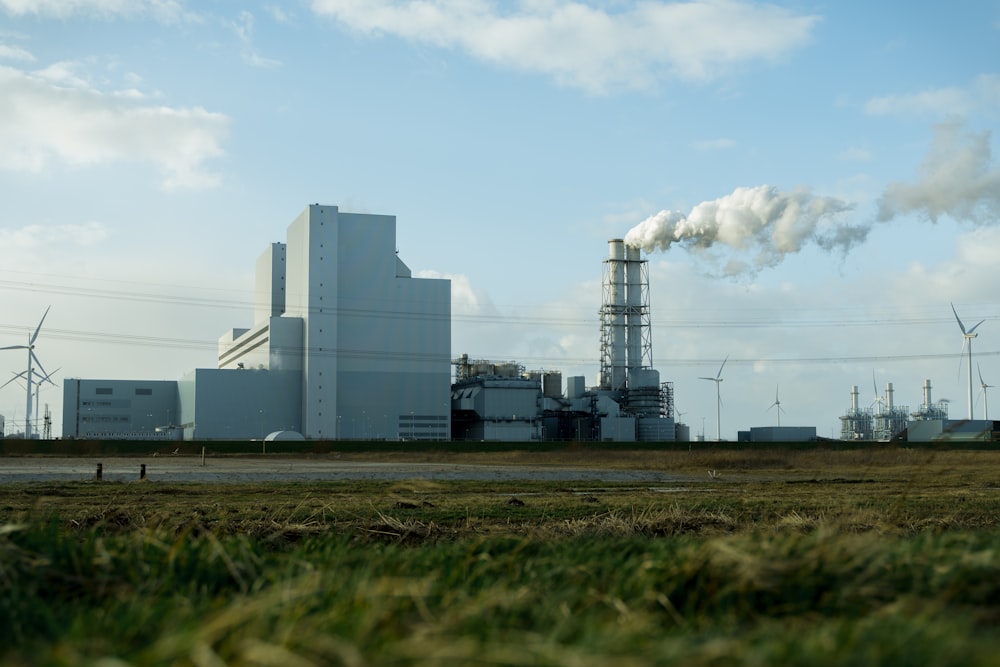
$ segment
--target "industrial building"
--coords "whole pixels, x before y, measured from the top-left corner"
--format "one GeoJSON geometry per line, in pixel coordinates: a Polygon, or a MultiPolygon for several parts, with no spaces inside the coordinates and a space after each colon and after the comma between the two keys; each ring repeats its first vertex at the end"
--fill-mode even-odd
{"type": "Polygon", "coordinates": [[[841,418],[841,440],[850,440],[886,442],[894,440],[905,440],[910,442],[965,441],[995,441],[997,437],[997,427],[995,422],[989,420],[949,419],[949,404],[947,400],[933,401],[931,380],[927,379],[923,385],[923,402],[916,411],[910,412],[908,406],[895,405],[893,383],[887,383],[884,395],[877,395],[869,408],[860,407],[858,387],[853,385],[851,393],[851,406],[841,418]]]}
{"type": "Polygon", "coordinates": [[[333,206],[311,205],[289,225],[286,243],[272,243],[256,261],[254,318],[252,325],[227,331],[219,338],[217,367],[196,369],[176,381],[70,379],[65,382],[63,438],[192,439],[260,439],[291,432],[311,439],[531,441],[548,440],[673,441],[679,432],[673,419],[673,388],[652,366],[648,271],[639,249],[611,239],[603,273],[603,297],[600,309],[600,372],[598,386],[587,388],[582,376],[565,378],[558,371],[527,371],[520,363],[470,360],[466,354],[451,362],[450,281],[414,278],[395,250],[395,217],[346,213],[333,206]]]}
{"type": "Polygon", "coordinates": [[[561,373],[543,370],[529,371],[516,362],[497,362],[470,359],[464,354],[455,361],[455,383],[452,390],[453,438],[457,440],[488,440],[527,441],[531,440],[674,441],[678,435],[674,419],[672,383],[660,381],[660,375],[652,366],[648,270],[638,248],[626,246],[621,238],[609,242],[609,257],[604,261],[600,340],[600,375],[597,387],[587,388],[582,376],[567,377],[563,393],[561,373]]]}
{"type": "MultiPolygon", "coordinates": [[[[876,395],[872,405],[864,408],[860,407],[858,385],[852,386],[851,397],[851,406],[845,414],[841,416],[841,440],[862,440],[887,442],[897,437],[906,430],[909,414],[908,406],[894,404],[894,391],[892,382],[886,384],[885,395],[876,395]]],[[[930,380],[925,383],[925,402],[930,402],[930,380]]]]}
{"type": "Polygon", "coordinates": [[[271,244],[257,261],[254,320],[250,327],[232,329],[219,339],[218,368],[193,370],[177,382],[71,379],[64,382],[63,437],[225,439],[261,438],[275,432],[294,431],[308,438],[420,439],[441,440],[450,437],[450,393],[451,293],[449,280],[415,278],[396,252],[396,217],[341,212],[336,206],[309,205],[288,227],[286,242],[271,244]]]}

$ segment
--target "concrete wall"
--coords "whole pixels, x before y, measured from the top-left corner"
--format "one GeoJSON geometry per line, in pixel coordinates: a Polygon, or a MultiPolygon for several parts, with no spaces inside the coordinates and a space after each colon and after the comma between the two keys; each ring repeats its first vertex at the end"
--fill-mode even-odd
{"type": "Polygon", "coordinates": [[[775,426],[773,427],[752,427],[750,430],[750,442],[807,442],[816,440],[817,435],[815,427],[797,427],[791,426],[781,427],[775,426]]]}
{"type": "Polygon", "coordinates": [[[174,439],[179,434],[170,427],[179,417],[178,385],[175,381],[68,379],[63,382],[63,423],[62,438],[174,439]]]}
{"type": "Polygon", "coordinates": [[[274,431],[283,430],[300,431],[300,406],[301,374],[295,371],[210,369],[198,369],[184,376],[179,384],[182,420],[185,439],[260,439],[274,431]]]}
{"type": "Polygon", "coordinates": [[[949,420],[934,419],[911,421],[907,425],[907,441],[914,442],[961,441],[989,441],[996,428],[996,423],[991,420],[949,420]]]}

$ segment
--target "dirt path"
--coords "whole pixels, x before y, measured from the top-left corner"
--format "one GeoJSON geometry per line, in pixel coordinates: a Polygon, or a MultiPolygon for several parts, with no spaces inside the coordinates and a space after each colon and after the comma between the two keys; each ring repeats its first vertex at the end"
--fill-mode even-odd
{"type": "Polygon", "coordinates": [[[393,462],[373,462],[270,456],[255,458],[207,458],[203,465],[201,457],[162,456],[127,458],[76,458],[12,457],[0,459],[0,483],[48,481],[93,481],[100,463],[103,481],[134,481],[139,479],[141,466],[145,465],[149,481],[180,482],[241,483],[257,481],[383,480],[425,479],[436,480],[502,481],[513,480],[626,482],[668,484],[686,481],[688,476],[645,470],[604,469],[592,467],[468,464],[393,462]]]}

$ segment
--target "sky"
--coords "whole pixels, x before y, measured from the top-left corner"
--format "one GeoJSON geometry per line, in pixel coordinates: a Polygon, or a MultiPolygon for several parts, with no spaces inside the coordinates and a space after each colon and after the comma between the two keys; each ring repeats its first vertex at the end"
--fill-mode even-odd
{"type": "MultiPolygon", "coordinates": [[[[416,275],[452,279],[452,353],[598,380],[602,265],[613,237],[643,247],[649,270],[653,365],[674,387],[676,409],[693,434],[735,440],[739,431],[778,423],[784,425],[815,426],[820,436],[837,436],[855,384],[865,408],[893,382],[895,404],[919,407],[925,378],[956,419],[968,414],[968,374],[955,309],[968,328],[981,321],[973,347],[975,415],[983,418],[982,382],[1000,385],[1000,178],[995,130],[1000,120],[1000,5],[989,1],[887,3],[610,0],[307,0],[279,3],[170,0],[0,0],[0,347],[24,344],[48,309],[34,349],[57,386],[45,384],[39,394],[61,433],[61,383],[67,378],[177,379],[194,367],[215,367],[218,338],[229,329],[252,325],[255,259],[309,203],[337,204],[343,211],[396,215],[398,253],[416,275]],[[714,381],[723,360],[720,409],[714,381]]],[[[15,380],[0,390],[7,431],[24,426],[25,392],[15,380]]],[[[24,350],[1,350],[0,383],[27,368],[24,350]]]]}

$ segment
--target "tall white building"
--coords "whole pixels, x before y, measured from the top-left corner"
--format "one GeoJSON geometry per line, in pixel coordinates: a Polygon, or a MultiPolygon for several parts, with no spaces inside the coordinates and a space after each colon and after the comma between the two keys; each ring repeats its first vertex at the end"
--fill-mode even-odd
{"type": "MultiPolygon", "coordinates": [[[[186,438],[257,438],[278,430],[293,430],[313,439],[448,439],[450,435],[450,280],[414,278],[397,253],[394,216],[342,213],[336,206],[311,205],[289,225],[286,243],[273,243],[257,260],[253,326],[230,330],[219,339],[218,369],[197,369],[179,380],[174,416],[135,414],[127,421],[90,422],[101,415],[90,414],[87,422],[129,428],[131,420],[176,425],[186,438]]],[[[80,427],[79,399],[64,399],[64,437],[112,437],[80,427]]],[[[107,385],[109,381],[76,380],[79,397],[92,382],[107,385]]],[[[125,416],[119,403],[118,420],[125,416]]]]}

